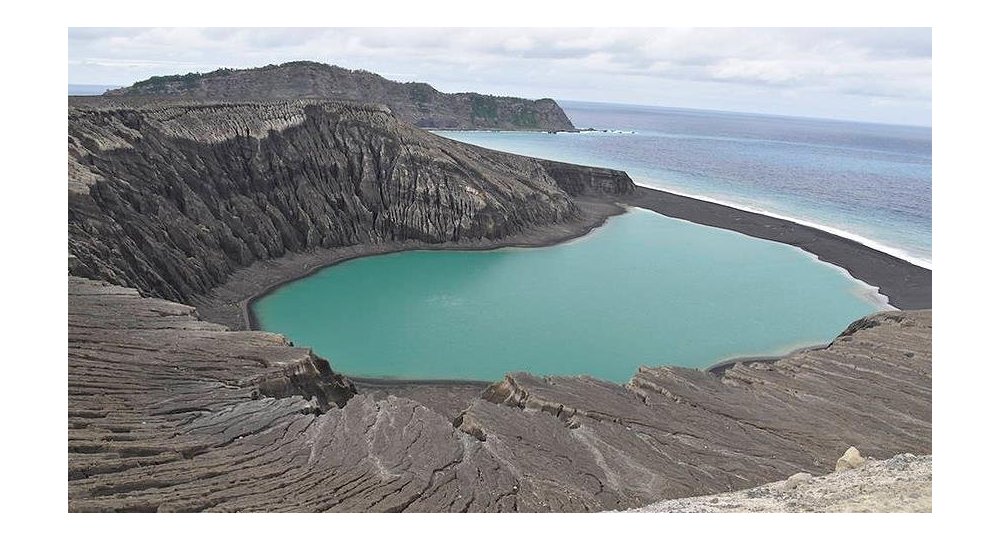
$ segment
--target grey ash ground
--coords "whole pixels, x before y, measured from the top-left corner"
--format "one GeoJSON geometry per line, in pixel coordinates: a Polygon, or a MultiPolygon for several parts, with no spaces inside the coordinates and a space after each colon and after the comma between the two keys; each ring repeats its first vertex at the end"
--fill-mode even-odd
{"type": "Polygon", "coordinates": [[[857,469],[814,477],[804,475],[742,491],[659,502],[633,511],[638,512],[707,513],[722,512],[805,512],[809,513],[830,512],[836,513],[853,512],[932,512],[932,461],[930,456],[917,456],[910,454],[901,454],[885,460],[869,460],[857,469]]]}
{"type": "Polygon", "coordinates": [[[775,362],[735,366],[720,378],[698,370],[665,367],[643,369],[625,386],[584,378],[541,378],[515,373],[471,398],[454,418],[455,396],[432,394],[401,396],[360,391],[305,349],[289,347],[280,336],[256,331],[236,332],[196,319],[193,308],[80,278],[70,278],[69,435],[69,505],[71,511],[577,511],[633,508],[660,500],[752,487],[803,471],[819,474],[831,471],[842,449],[855,444],[867,455],[885,458],[901,452],[930,452],[930,312],[895,312],[865,318],[828,348],[800,354],[775,362]]]}
{"type": "MultiPolygon", "coordinates": [[[[741,363],[719,374],[669,367],[643,368],[624,386],[587,378],[544,378],[516,373],[490,385],[353,382],[307,350],[271,333],[243,330],[246,302],[266,289],[343,258],[419,246],[449,248],[551,243],[585,233],[642,196],[625,173],[519,157],[449,141],[403,123],[384,107],[315,100],[208,103],[106,99],[71,100],[69,115],[69,510],[74,511],[581,511],[630,509],[659,501],[750,488],[801,472],[829,473],[845,447],[856,446],[867,456],[885,459],[901,453],[929,454],[931,445],[931,312],[922,310],[883,313],[859,320],[827,347],[793,354],[773,362],[741,363]]],[[[915,288],[930,288],[929,274],[915,288]]]]}

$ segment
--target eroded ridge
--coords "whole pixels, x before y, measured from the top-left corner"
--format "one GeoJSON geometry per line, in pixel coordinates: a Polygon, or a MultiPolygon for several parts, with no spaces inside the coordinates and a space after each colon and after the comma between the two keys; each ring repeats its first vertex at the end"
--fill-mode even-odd
{"type": "Polygon", "coordinates": [[[511,374],[485,391],[482,397],[462,414],[457,426],[480,439],[501,441],[520,460],[546,466],[557,486],[589,488],[578,492],[578,504],[587,509],[635,505],[657,492],[673,498],[741,489],[784,478],[801,470],[819,474],[830,471],[844,448],[855,444],[868,455],[885,458],[901,452],[929,454],[931,437],[931,311],[879,313],[859,320],[826,348],[790,355],[777,361],[738,364],[719,377],[701,370],[673,367],[642,368],[624,387],[586,377],[539,378],[528,374],[511,374]]]}
{"type": "Polygon", "coordinates": [[[472,240],[497,241],[536,229],[580,222],[582,213],[572,196],[626,194],[635,187],[624,172],[539,161],[454,142],[403,123],[382,105],[306,100],[215,103],[164,100],[72,99],[69,110],[69,243],[71,273],[138,289],[144,293],[186,303],[222,284],[232,273],[253,263],[316,250],[411,241],[433,244],[472,240]]]}
{"type": "Polygon", "coordinates": [[[420,402],[397,393],[365,394],[306,349],[290,346],[282,336],[261,332],[237,332],[199,319],[193,308],[94,280],[69,278],[69,509],[77,511],[576,511],[630,508],[665,499],[741,489],[781,479],[797,471],[828,472],[845,446],[856,445],[866,456],[885,457],[904,452],[927,454],[930,449],[930,312],[889,312],[862,319],[827,348],[793,355],[775,362],[738,365],[719,377],[695,369],[643,368],[626,387],[584,377],[539,378],[516,373],[489,387],[454,419],[433,407],[433,394],[422,393],[420,402]]]}

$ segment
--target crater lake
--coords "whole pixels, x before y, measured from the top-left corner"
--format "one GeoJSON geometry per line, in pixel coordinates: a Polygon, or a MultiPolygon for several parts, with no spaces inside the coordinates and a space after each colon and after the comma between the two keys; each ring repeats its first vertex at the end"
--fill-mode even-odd
{"type": "Polygon", "coordinates": [[[526,371],[541,375],[586,375],[623,383],[641,366],[669,365],[704,368],[730,357],[776,355],[833,340],[853,319],[889,307],[874,289],[798,248],[665,217],[646,210],[632,209],[585,236],[562,244],[539,248],[507,248],[485,251],[411,251],[349,260],[283,286],[256,301],[251,307],[262,329],[282,333],[299,345],[311,347],[337,370],[351,376],[387,378],[497,380],[510,371],[526,371]]]}

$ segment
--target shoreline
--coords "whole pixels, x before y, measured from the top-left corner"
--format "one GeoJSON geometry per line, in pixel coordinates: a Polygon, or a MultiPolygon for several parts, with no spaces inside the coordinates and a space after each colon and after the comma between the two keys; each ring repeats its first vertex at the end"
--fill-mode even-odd
{"type": "MultiPolygon", "coordinates": [[[[872,288],[887,299],[892,308],[902,310],[931,308],[931,271],[853,240],[802,224],[670,192],[637,185],[634,193],[611,199],[573,198],[582,213],[577,221],[542,227],[500,240],[458,241],[435,244],[417,241],[399,241],[315,250],[311,252],[287,255],[275,260],[259,261],[234,273],[229,280],[208,294],[192,301],[203,319],[228,326],[234,330],[262,330],[252,307],[260,299],[285,285],[316,273],[328,267],[357,258],[416,250],[459,250],[480,251],[511,247],[542,248],[582,238],[604,224],[610,218],[627,212],[629,207],[642,208],[667,217],[731,231],[796,247],[816,257],[820,262],[832,265],[872,288]]],[[[357,377],[363,387],[400,390],[407,389],[475,385],[481,383],[473,380],[424,380],[357,377]]],[[[716,375],[739,362],[768,362],[794,353],[827,347],[827,343],[799,347],[783,355],[723,359],[702,370],[716,375]]]]}
{"type": "Polygon", "coordinates": [[[833,341],[827,343],[804,346],[793,349],[786,353],[778,355],[742,356],[732,357],[721,360],[702,370],[717,376],[721,376],[725,371],[740,363],[773,363],[790,356],[806,352],[823,350],[829,347],[833,341]]]}
{"type": "Polygon", "coordinates": [[[610,218],[627,212],[628,207],[614,200],[577,197],[573,200],[581,212],[580,218],[575,221],[541,227],[499,240],[482,239],[439,243],[416,241],[393,241],[316,250],[309,252],[288,254],[278,259],[255,262],[249,266],[238,270],[224,283],[207,294],[191,300],[203,319],[228,326],[231,330],[262,330],[252,309],[255,302],[283,286],[316,273],[328,267],[357,258],[416,250],[450,250],[483,251],[504,248],[542,248],[574,240],[585,236],[600,227],[610,218]]]}
{"type": "Polygon", "coordinates": [[[804,219],[778,213],[741,204],[694,193],[658,187],[654,184],[635,182],[636,188],[640,187],[719,205],[792,223],[809,228],[818,230],[849,240],[859,243],[869,248],[892,256],[924,269],[932,270],[932,262],[915,255],[909,253],[902,249],[889,246],[881,242],[856,233],[804,219]]]}
{"type": "MultiPolygon", "coordinates": [[[[820,231],[861,244],[878,252],[884,253],[926,270],[932,270],[932,262],[918,255],[912,254],[903,249],[894,247],[869,237],[846,230],[801,218],[747,205],[710,196],[679,190],[675,188],[658,186],[652,177],[632,178],[636,189],[643,188],[703,202],[714,204],[753,214],[769,217],[780,221],[793,223],[799,226],[820,231]]],[[[539,133],[532,130],[445,129],[428,129],[430,131],[480,133],[539,133]]],[[[635,131],[625,130],[585,128],[586,129],[569,130],[547,133],[568,133],[572,134],[591,133],[635,134],[635,131]]],[[[586,167],[609,168],[603,165],[589,165],[577,164],[586,167]]],[[[531,156],[544,161],[553,161],[547,158],[531,156]]],[[[512,153],[498,150],[497,152],[512,153]]]]}
{"type": "Polygon", "coordinates": [[[877,289],[880,294],[886,297],[892,307],[903,310],[932,308],[932,271],[854,240],[799,223],[683,195],[637,185],[634,193],[619,198],[618,202],[653,211],[664,216],[699,224],[733,231],[757,238],[778,242],[799,248],[815,256],[821,261],[839,267],[856,279],[877,289]]]}

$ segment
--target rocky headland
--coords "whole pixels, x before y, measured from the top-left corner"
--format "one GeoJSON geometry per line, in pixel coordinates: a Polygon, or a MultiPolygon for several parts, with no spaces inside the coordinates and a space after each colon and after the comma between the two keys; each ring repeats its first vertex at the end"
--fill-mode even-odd
{"type": "Polygon", "coordinates": [[[550,98],[534,100],[512,97],[502,97],[468,92],[451,94],[440,92],[429,84],[418,82],[400,83],[363,70],[352,70],[315,62],[300,61],[249,69],[220,69],[212,72],[153,77],[127,87],[108,91],[106,96],[172,98],[218,101],[285,100],[309,98],[385,104],[403,121],[419,127],[442,129],[564,131],[575,131],[574,126],[560,106],[550,98]]]}
{"type": "Polygon", "coordinates": [[[510,374],[500,382],[417,382],[353,381],[323,359],[275,334],[246,329],[246,300],[280,283],[345,258],[416,247],[469,248],[551,243],[587,232],[639,195],[625,173],[516,156],[449,141],[409,125],[382,106],[319,100],[246,101],[225,103],[95,98],[70,100],[69,116],[69,508],[73,511],[577,511],[628,509],[667,499],[744,489],[803,473],[831,472],[844,448],[855,446],[867,456],[884,459],[900,453],[928,454],[931,440],[931,312],[926,310],[881,313],[857,321],[829,346],[711,372],[665,366],[643,368],[625,386],[588,378],[510,374]]]}

